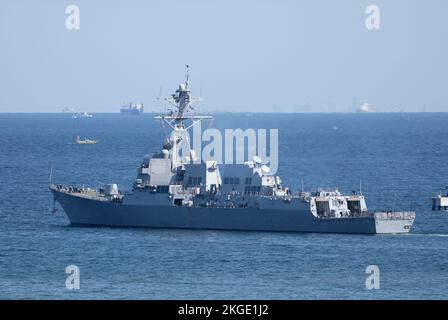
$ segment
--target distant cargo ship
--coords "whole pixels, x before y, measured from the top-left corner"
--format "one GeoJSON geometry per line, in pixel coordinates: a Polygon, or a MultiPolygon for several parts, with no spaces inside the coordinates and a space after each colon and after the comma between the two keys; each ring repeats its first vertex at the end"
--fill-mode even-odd
{"type": "Polygon", "coordinates": [[[356,111],[359,113],[370,113],[375,112],[375,111],[371,104],[367,103],[362,103],[356,111]]]}
{"type": "Polygon", "coordinates": [[[128,115],[138,115],[142,114],[144,110],[143,105],[144,104],[138,103],[129,103],[129,105],[124,105],[120,110],[121,114],[128,115]]]}

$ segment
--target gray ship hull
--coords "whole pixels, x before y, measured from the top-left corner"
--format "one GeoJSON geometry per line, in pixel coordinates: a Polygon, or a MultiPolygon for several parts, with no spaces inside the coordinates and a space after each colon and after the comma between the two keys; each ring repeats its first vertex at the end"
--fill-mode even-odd
{"type": "Polygon", "coordinates": [[[334,219],[324,219],[314,217],[309,210],[302,209],[296,210],[261,209],[255,208],[206,208],[175,206],[132,205],[116,202],[95,200],[52,189],[55,201],[58,201],[66,213],[71,223],[75,225],[86,225],[128,227],[172,228],[191,229],[241,230],[252,231],[272,231],[295,232],[379,234],[377,233],[408,233],[414,219],[402,219],[394,220],[371,217],[334,219]]]}
{"type": "Polygon", "coordinates": [[[121,109],[120,112],[123,115],[140,115],[144,112],[136,109],[121,109]]]}

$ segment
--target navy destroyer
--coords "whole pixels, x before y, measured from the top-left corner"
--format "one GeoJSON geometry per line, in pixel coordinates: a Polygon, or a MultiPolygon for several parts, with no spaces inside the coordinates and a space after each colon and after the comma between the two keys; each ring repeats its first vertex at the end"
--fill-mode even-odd
{"type": "Polygon", "coordinates": [[[210,119],[212,116],[192,115],[186,112],[191,108],[191,103],[197,99],[192,96],[189,87],[188,65],[186,81],[182,83],[173,95],[165,99],[176,107],[167,114],[155,116],[155,120],[163,121],[173,129],[162,149],[151,156],[145,157],[139,168],[131,191],[121,192],[115,184],[108,184],[98,190],[88,188],[50,183],[49,188],[53,195],[55,203],[59,202],[73,225],[202,229],[345,233],[379,234],[394,233],[409,233],[415,218],[415,212],[371,212],[367,209],[365,197],[361,192],[345,195],[337,190],[320,190],[312,192],[293,192],[282,184],[280,177],[270,174],[269,169],[258,156],[241,164],[220,164],[216,161],[204,160],[198,161],[194,151],[189,149],[190,141],[189,129],[204,119],[210,119]]]}

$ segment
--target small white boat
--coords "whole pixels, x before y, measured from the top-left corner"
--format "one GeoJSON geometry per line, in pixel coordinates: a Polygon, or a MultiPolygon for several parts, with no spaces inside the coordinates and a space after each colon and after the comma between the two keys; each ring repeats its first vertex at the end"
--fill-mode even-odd
{"type": "Polygon", "coordinates": [[[77,113],[73,113],[72,117],[76,119],[77,118],[92,118],[93,116],[93,115],[86,112],[79,112],[77,113]]]}
{"type": "Polygon", "coordinates": [[[93,140],[85,138],[84,139],[80,139],[80,138],[78,135],[75,140],[75,143],[78,144],[96,144],[100,141],[96,140],[93,140]]]}

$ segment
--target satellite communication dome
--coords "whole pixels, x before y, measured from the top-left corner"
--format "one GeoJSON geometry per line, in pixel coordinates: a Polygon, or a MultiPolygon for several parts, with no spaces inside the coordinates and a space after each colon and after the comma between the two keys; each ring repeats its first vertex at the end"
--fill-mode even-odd
{"type": "Polygon", "coordinates": [[[253,160],[255,164],[261,164],[262,161],[260,157],[259,156],[255,156],[254,155],[253,160]]]}
{"type": "Polygon", "coordinates": [[[262,172],[264,173],[268,173],[270,172],[270,168],[266,165],[262,165],[261,168],[262,172]]]}

